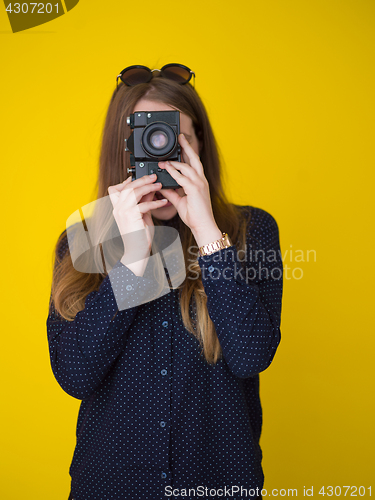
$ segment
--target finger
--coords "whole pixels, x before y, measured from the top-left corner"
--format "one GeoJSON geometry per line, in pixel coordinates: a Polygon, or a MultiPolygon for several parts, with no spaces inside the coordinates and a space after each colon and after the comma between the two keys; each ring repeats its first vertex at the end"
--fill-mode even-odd
{"type": "Polygon", "coordinates": [[[132,189],[151,184],[156,180],[157,180],[157,175],[155,174],[151,174],[153,175],[145,175],[137,179],[133,180],[130,182],[128,182],[129,177],[122,183],[118,186],[122,186],[121,192],[125,189],[132,189]]]}
{"type": "MultiPolygon", "coordinates": [[[[166,163],[162,168],[166,169],[170,175],[174,178],[179,185],[183,187],[184,186],[191,183],[191,181],[187,176],[183,175],[177,171],[177,169],[172,166],[167,165],[166,163]]],[[[174,162],[180,165],[182,165],[178,162],[174,162]]]]}
{"type": "Polygon", "coordinates": [[[151,201],[154,199],[155,194],[154,190],[153,192],[151,192],[147,194],[142,197],[139,203],[151,201]]]}
{"type": "Polygon", "coordinates": [[[129,184],[132,178],[132,176],[130,175],[121,183],[116,185],[110,186],[108,189],[108,193],[111,188],[111,193],[117,192],[121,192],[125,187],[125,186],[129,184]]]}
{"type": "Polygon", "coordinates": [[[132,175],[130,175],[119,185],[125,185],[123,184],[127,183],[132,180],[132,175]]]}
{"type": "Polygon", "coordinates": [[[184,149],[182,147],[182,159],[183,163],[189,163],[189,159],[184,149]]]}
{"type": "Polygon", "coordinates": [[[130,182],[132,178],[132,176],[128,176],[123,183],[113,186],[110,187],[114,189],[112,189],[108,188],[108,192],[112,194],[116,192],[121,192],[126,188],[133,188],[145,185],[145,184],[149,184],[155,181],[157,177],[155,173],[151,175],[146,175],[139,178],[130,182]]]}
{"type": "Polygon", "coordinates": [[[131,196],[132,200],[134,200],[136,204],[139,203],[142,198],[149,193],[153,193],[161,188],[163,184],[159,183],[145,184],[137,188],[133,188],[133,186],[130,186],[121,193],[119,197],[119,201],[123,202],[122,201],[131,196]],[[130,191],[132,193],[130,196],[130,191]]]}
{"type": "Polygon", "coordinates": [[[180,162],[172,161],[167,162],[159,162],[159,166],[162,168],[166,168],[170,165],[167,164],[170,163],[172,168],[181,171],[182,174],[190,179],[194,182],[195,182],[199,179],[197,172],[189,165],[180,162]]]}
{"type": "Polygon", "coordinates": [[[190,164],[199,174],[203,169],[203,167],[199,157],[187,140],[183,134],[180,134],[178,137],[179,142],[189,159],[190,164]]]}
{"type": "Polygon", "coordinates": [[[131,187],[135,188],[147,184],[154,182],[157,178],[157,176],[156,174],[153,174],[149,175],[145,175],[137,179],[132,181],[131,186],[131,187]]]}
{"type": "Polygon", "coordinates": [[[144,214],[150,211],[163,206],[167,203],[168,199],[163,199],[165,200],[157,200],[146,202],[141,203],[137,205],[138,209],[139,209],[140,213],[144,214]]]}
{"type": "Polygon", "coordinates": [[[177,208],[178,204],[182,197],[174,190],[172,189],[162,189],[161,188],[160,193],[177,208]]]}
{"type": "Polygon", "coordinates": [[[117,186],[112,186],[108,187],[108,192],[113,208],[115,208],[118,202],[120,194],[120,192],[117,188],[117,186]]]}
{"type": "Polygon", "coordinates": [[[152,201],[158,199],[156,198],[155,197],[155,191],[153,191],[143,196],[139,202],[140,203],[152,201]]]}

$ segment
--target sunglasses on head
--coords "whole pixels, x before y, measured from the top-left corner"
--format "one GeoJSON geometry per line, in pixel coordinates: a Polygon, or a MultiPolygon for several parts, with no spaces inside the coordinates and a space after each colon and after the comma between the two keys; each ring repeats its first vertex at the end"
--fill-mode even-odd
{"type": "Polygon", "coordinates": [[[194,75],[194,89],[195,87],[195,73],[187,67],[183,65],[175,63],[171,63],[164,66],[160,69],[154,69],[152,70],[146,66],[138,65],[129,66],[120,72],[116,79],[116,87],[118,90],[118,80],[120,79],[126,86],[133,86],[142,83],[148,83],[153,77],[153,72],[158,71],[160,77],[169,79],[181,84],[185,84],[189,82],[194,75]]]}

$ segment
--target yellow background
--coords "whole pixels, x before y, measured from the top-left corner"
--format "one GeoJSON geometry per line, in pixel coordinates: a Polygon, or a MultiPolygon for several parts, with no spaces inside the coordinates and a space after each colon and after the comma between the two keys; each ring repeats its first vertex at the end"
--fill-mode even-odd
{"type": "Polygon", "coordinates": [[[50,366],[45,322],[50,291],[53,247],[70,214],[93,199],[98,166],[99,141],[105,115],[117,73],[130,64],[144,64],[156,69],[169,62],[183,63],[196,72],[196,88],[206,106],[225,161],[228,193],[232,202],[260,207],[271,213],[278,222],[289,278],[284,280],[281,345],[271,366],[261,376],[261,397],[265,416],[261,443],[264,455],[265,489],[298,488],[298,496],[303,496],[303,487],[314,488],[314,497],[322,486],[362,486],[374,488],[374,356],[373,255],[374,106],[375,4],[373,0],[316,0],[166,1],[81,0],[69,13],[47,24],[13,35],[4,9],[0,9],[1,97],[1,148],[2,310],[1,383],[2,387],[0,499],[9,500],[67,500],[70,483],[68,471],[75,445],[75,427],[80,402],[64,393],[54,378],[50,366]],[[305,263],[290,257],[289,250],[304,252],[305,263]],[[307,250],[316,250],[316,261],[306,262],[307,250]]]}

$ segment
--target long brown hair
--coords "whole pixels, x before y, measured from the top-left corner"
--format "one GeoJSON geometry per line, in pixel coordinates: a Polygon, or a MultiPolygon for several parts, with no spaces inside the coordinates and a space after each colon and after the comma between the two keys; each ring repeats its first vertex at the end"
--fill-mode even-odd
{"type": "MultiPolygon", "coordinates": [[[[131,87],[121,84],[111,97],[103,131],[97,185],[97,199],[108,197],[108,187],[122,182],[128,177],[127,170],[130,165],[129,153],[125,153],[125,139],[129,137],[131,130],[125,119],[133,112],[136,104],[142,97],[172,106],[191,118],[196,135],[201,144],[200,157],[209,186],[214,218],[221,231],[227,233],[238,249],[245,249],[247,220],[242,210],[228,201],[223,190],[219,150],[204,106],[195,89],[189,84],[182,85],[164,78],[156,77],[149,82],[131,87]]],[[[207,299],[202,282],[197,250],[192,260],[192,248],[197,248],[197,244],[189,227],[181,222],[179,230],[186,266],[186,278],[179,288],[179,296],[181,315],[185,328],[199,340],[204,355],[208,363],[215,364],[222,354],[221,349],[214,325],[208,314],[207,299]]],[[[55,310],[64,319],[72,321],[78,312],[84,309],[87,295],[98,288],[106,275],[105,269],[100,273],[79,272],[73,266],[69,251],[63,257],[59,256],[59,249],[67,236],[64,230],[57,243],[55,250],[55,265],[52,284],[52,299],[55,310]]],[[[154,225],[158,226],[162,223],[153,217],[154,225]]]]}

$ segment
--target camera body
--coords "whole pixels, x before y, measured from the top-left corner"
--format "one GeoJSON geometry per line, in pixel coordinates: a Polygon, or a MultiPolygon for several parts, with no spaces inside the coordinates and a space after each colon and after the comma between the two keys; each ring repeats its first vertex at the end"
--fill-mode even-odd
{"type": "Polygon", "coordinates": [[[165,169],[158,168],[158,161],[181,161],[181,148],[178,142],[178,136],[180,133],[180,111],[143,111],[131,114],[127,119],[127,123],[133,131],[126,141],[127,146],[124,151],[130,151],[130,162],[131,168],[127,170],[132,174],[132,180],[155,173],[158,176],[156,182],[162,182],[162,188],[170,188],[175,189],[181,187],[165,169]]]}

